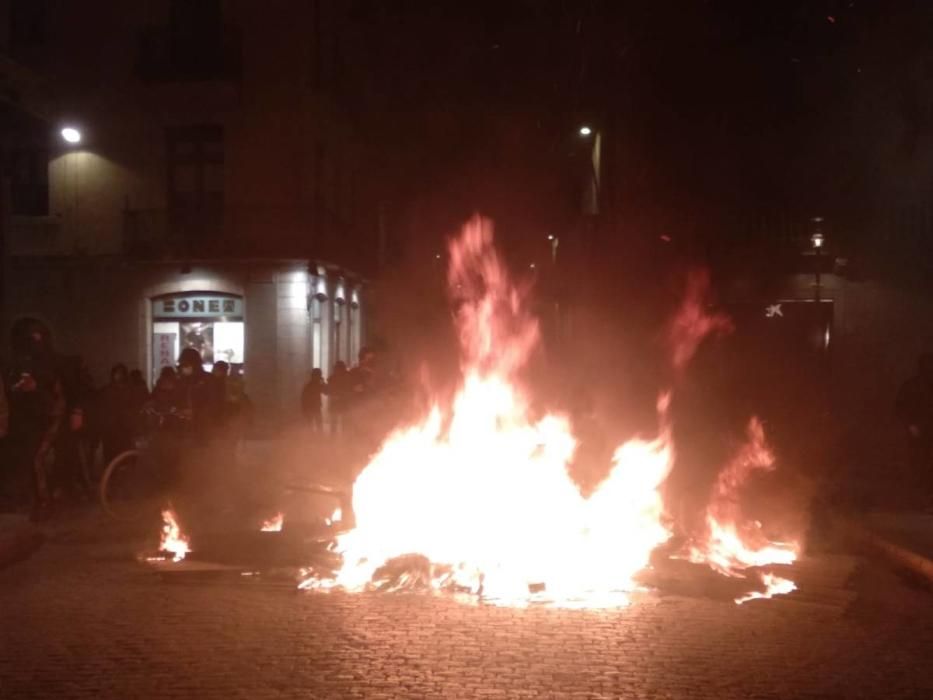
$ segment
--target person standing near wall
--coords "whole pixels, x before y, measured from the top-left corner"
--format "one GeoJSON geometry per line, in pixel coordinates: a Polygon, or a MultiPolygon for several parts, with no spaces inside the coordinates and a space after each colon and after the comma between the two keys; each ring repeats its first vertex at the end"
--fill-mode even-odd
{"type": "Polygon", "coordinates": [[[898,392],[895,404],[895,414],[905,427],[908,446],[908,456],[912,473],[912,480],[921,482],[927,491],[928,505],[933,505],[933,353],[923,353],[918,360],[916,374],[903,383],[898,392]]]}
{"type": "Polygon", "coordinates": [[[352,390],[350,374],[344,361],[339,361],[334,364],[334,369],[327,384],[329,401],[328,407],[330,430],[331,435],[339,435],[343,433],[345,417],[351,397],[352,390]]]}
{"type": "Polygon", "coordinates": [[[319,433],[323,430],[322,397],[328,390],[327,385],[319,368],[313,368],[309,380],[303,388],[301,396],[301,410],[306,424],[313,433],[319,433]]]}
{"type": "Polygon", "coordinates": [[[118,455],[132,446],[133,430],[135,419],[133,391],[129,383],[127,367],[119,362],[111,370],[109,383],[103,387],[99,397],[98,415],[100,423],[100,432],[103,445],[104,465],[108,464],[118,455]]]}
{"type": "Polygon", "coordinates": [[[48,469],[50,453],[63,419],[66,405],[62,381],[58,374],[50,333],[45,325],[33,319],[25,319],[14,325],[12,333],[12,363],[6,375],[5,389],[9,402],[8,462],[12,470],[13,496],[21,507],[31,501],[31,513],[34,521],[47,518],[51,504],[48,469]]]}
{"type": "Polygon", "coordinates": [[[190,427],[195,445],[206,445],[216,438],[224,421],[224,387],[218,379],[204,370],[201,355],[196,349],[189,347],[182,350],[178,362],[178,379],[176,383],[176,405],[182,416],[190,420],[190,427]]]}

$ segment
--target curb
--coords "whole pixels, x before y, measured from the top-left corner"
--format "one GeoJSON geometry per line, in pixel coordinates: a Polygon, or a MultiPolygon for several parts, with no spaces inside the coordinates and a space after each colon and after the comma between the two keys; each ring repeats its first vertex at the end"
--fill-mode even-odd
{"type": "Polygon", "coordinates": [[[873,531],[848,519],[840,518],[837,522],[846,533],[855,540],[880,554],[896,565],[909,570],[921,576],[933,585],[933,560],[879,535],[873,531]]]}

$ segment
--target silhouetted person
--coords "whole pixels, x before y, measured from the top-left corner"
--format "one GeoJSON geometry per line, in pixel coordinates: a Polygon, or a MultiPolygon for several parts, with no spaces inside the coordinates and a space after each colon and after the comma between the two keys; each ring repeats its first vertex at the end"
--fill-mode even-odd
{"type": "Polygon", "coordinates": [[[309,380],[303,388],[301,396],[301,406],[302,414],[308,426],[316,433],[321,431],[323,426],[322,407],[322,396],[329,391],[320,368],[313,368],[309,380]]]}
{"type": "Polygon", "coordinates": [[[346,365],[343,361],[339,361],[334,364],[334,369],[328,382],[329,409],[330,429],[332,434],[339,434],[343,432],[344,422],[349,405],[353,389],[352,384],[352,379],[346,365]]]}
{"type": "Polygon", "coordinates": [[[129,382],[128,372],[125,364],[117,363],[111,370],[109,383],[103,387],[99,395],[98,410],[100,425],[100,433],[103,446],[104,463],[108,464],[120,453],[131,448],[136,415],[133,390],[129,382]]]}
{"type": "Polygon", "coordinates": [[[130,371],[128,377],[129,385],[131,390],[133,406],[135,410],[139,410],[149,399],[149,390],[141,371],[137,369],[130,371]]]}
{"type": "Polygon", "coordinates": [[[166,366],[161,370],[150,398],[154,409],[160,413],[168,412],[172,407],[177,385],[177,376],[175,370],[171,367],[166,366]]]}
{"type": "Polygon", "coordinates": [[[12,362],[6,374],[5,390],[9,405],[9,420],[7,468],[11,470],[13,498],[21,505],[27,501],[27,493],[31,490],[32,513],[33,519],[44,519],[50,507],[49,476],[47,469],[48,458],[59,431],[65,412],[66,402],[49,331],[43,324],[33,319],[26,319],[14,325],[11,336],[12,362]]]}
{"type": "Polygon", "coordinates": [[[354,396],[362,398],[371,394],[377,389],[377,378],[376,353],[367,347],[365,347],[360,350],[358,358],[359,362],[357,366],[351,371],[351,385],[354,396]]]}
{"type": "Polygon", "coordinates": [[[916,374],[901,386],[896,399],[895,412],[898,418],[906,428],[911,466],[915,471],[916,475],[920,477],[929,485],[933,482],[931,471],[933,464],[933,353],[924,353],[919,357],[916,374]]]}
{"type": "Polygon", "coordinates": [[[218,361],[213,364],[211,374],[216,384],[216,390],[221,398],[222,411],[218,417],[222,426],[226,426],[230,422],[232,411],[232,407],[228,406],[227,395],[227,382],[229,375],[229,364],[224,361],[218,361]]]}
{"type": "Polygon", "coordinates": [[[180,354],[178,362],[178,379],[176,383],[175,406],[182,416],[190,421],[190,429],[197,443],[203,444],[215,437],[223,422],[223,388],[216,378],[204,371],[200,353],[193,348],[185,348],[180,354]]]}
{"type": "Polygon", "coordinates": [[[88,479],[91,457],[91,444],[93,440],[93,426],[89,415],[95,402],[95,392],[90,374],[81,357],[74,356],[62,359],[59,363],[60,373],[66,405],[67,420],[63,420],[55,446],[55,485],[62,495],[83,500],[88,497],[88,479]]]}

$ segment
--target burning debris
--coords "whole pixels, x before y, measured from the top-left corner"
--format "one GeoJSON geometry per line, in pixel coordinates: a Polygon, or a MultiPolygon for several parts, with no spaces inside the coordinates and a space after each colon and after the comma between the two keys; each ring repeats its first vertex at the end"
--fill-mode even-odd
{"type": "MultiPolygon", "coordinates": [[[[748,441],[719,475],[713,489],[705,519],[706,531],[700,540],[691,544],[687,558],[694,563],[705,563],[724,576],[744,578],[746,569],[776,565],[789,565],[795,561],[800,550],[797,543],[772,542],[764,535],[759,521],[748,521],[743,518],[739,497],[742,486],[754,471],[772,471],[775,467],[774,456],[765,441],[763,426],[757,418],[752,418],[748,427],[748,441]]],[[[737,599],[737,604],[751,599],[792,592],[795,588],[794,583],[768,573],[759,574],[766,587],[766,593],[753,594],[737,599]]]]}
{"type": "MultiPolygon", "coordinates": [[[[675,463],[669,415],[670,392],[662,394],[657,405],[659,431],[653,439],[632,439],[616,447],[607,477],[585,498],[567,471],[577,444],[568,421],[559,414],[534,415],[517,376],[540,339],[537,321],[527,313],[522,290],[513,285],[495,248],[490,222],[476,217],[465,226],[462,235],[450,243],[448,286],[457,304],[456,324],[461,348],[463,380],[449,404],[436,404],[420,422],[394,430],[357,479],[353,492],[354,529],[338,536],[335,548],[343,563],[332,578],[309,571],[301,589],[340,588],[351,591],[412,589],[466,592],[495,604],[521,605],[540,600],[563,606],[600,607],[626,604],[638,573],[648,567],[652,552],[672,537],[660,490],[675,463]]],[[[759,421],[752,420],[749,444],[719,476],[706,519],[707,531],[689,547],[689,561],[703,563],[728,576],[744,577],[746,568],[794,562],[797,546],[769,542],[758,529],[740,518],[737,489],[753,469],[774,469],[759,421]]],[[[679,374],[707,334],[731,331],[731,321],[723,315],[708,315],[704,295],[709,282],[703,274],[690,277],[686,302],[670,327],[671,365],[679,374]]],[[[792,591],[795,584],[769,573],[762,576],[767,592],[749,594],[736,602],[792,591]]]]}
{"type": "MultiPolygon", "coordinates": [[[[163,525],[161,534],[159,551],[166,555],[170,555],[173,562],[181,562],[190,551],[189,539],[182,533],[173,509],[168,507],[162,510],[163,525]]],[[[164,560],[169,556],[162,556],[155,559],[164,560]]]]}
{"type": "Polygon", "coordinates": [[[266,532],[278,532],[282,531],[284,523],[284,514],[280,512],[274,516],[264,521],[261,527],[261,531],[266,532]]]}
{"type": "Polygon", "coordinates": [[[763,592],[754,591],[736,599],[735,602],[740,605],[750,600],[759,599],[769,599],[776,595],[783,595],[788,594],[796,590],[796,586],[794,582],[769,573],[765,573],[761,575],[762,581],[766,588],[763,592]]]}

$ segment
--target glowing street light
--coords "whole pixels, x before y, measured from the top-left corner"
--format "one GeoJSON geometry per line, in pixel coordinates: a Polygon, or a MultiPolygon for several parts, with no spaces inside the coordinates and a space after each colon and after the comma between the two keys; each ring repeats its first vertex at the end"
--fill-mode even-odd
{"type": "Polygon", "coordinates": [[[825,219],[821,216],[816,216],[811,219],[812,224],[814,225],[812,234],[810,238],[813,248],[818,250],[823,247],[825,240],[822,231],[821,225],[825,219]]]}
{"type": "Polygon", "coordinates": [[[586,137],[592,134],[592,129],[588,126],[585,125],[580,127],[579,132],[580,136],[586,137]]]}
{"type": "Polygon", "coordinates": [[[66,127],[62,128],[60,133],[63,140],[70,144],[76,144],[80,142],[82,137],[81,132],[76,128],[67,125],[66,127]]]}
{"type": "Polygon", "coordinates": [[[811,221],[814,227],[810,240],[815,254],[815,282],[814,286],[815,300],[820,302],[821,280],[821,273],[822,255],[825,238],[822,232],[822,224],[824,220],[823,216],[812,217],[811,221]]]}

